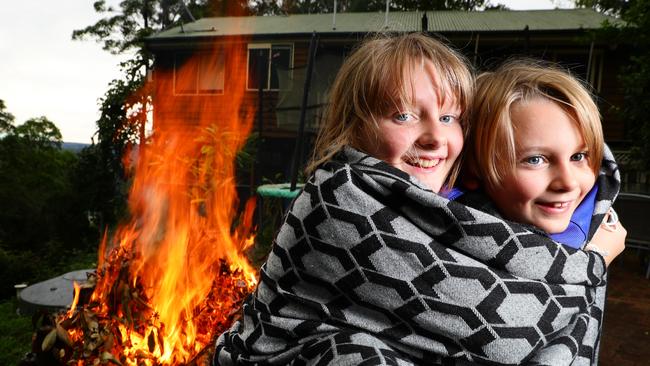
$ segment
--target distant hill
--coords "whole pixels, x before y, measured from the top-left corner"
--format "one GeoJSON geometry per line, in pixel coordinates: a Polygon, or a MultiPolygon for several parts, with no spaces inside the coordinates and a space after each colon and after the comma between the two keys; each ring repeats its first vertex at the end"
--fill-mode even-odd
{"type": "Polygon", "coordinates": [[[90,145],[91,144],[81,143],[67,142],[63,142],[62,144],[62,148],[63,150],[67,150],[75,152],[79,152],[80,151],[84,148],[90,145]]]}

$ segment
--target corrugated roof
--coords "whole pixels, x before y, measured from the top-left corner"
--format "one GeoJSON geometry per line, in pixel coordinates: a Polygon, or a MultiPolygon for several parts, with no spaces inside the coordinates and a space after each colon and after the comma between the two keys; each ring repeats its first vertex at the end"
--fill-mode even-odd
{"type": "MultiPolygon", "coordinates": [[[[385,14],[380,12],[366,13],[337,13],[335,28],[332,14],[302,14],[279,16],[223,17],[206,18],[161,32],[151,37],[153,39],[216,36],[302,34],[315,32],[322,33],[362,33],[384,31],[420,31],[423,12],[389,12],[387,26],[385,27],[385,14]]],[[[442,33],[453,32],[494,32],[523,30],[527,25],[530,31],[545,31],[595,29],[601,26],[604,21],[617,22],[616,18],[603,15],[590,9],[558,9],[552,10],[504,11],[485,11],[477,12],[455,11],[426,11],[429,31],[442,33]]]]}

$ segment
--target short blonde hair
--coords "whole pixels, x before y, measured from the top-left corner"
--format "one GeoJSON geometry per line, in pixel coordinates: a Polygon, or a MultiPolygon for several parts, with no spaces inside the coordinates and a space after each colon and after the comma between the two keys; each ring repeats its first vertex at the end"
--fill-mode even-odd
{"type": "Polygon", "coordinates": [[[471,178],[481,179],[490,187],[497,187],[507,175],[513,174],[517,162],[516,157],[515,127],[511,118],[512,108],[516,103],[525,102],[535,98],[544,98],[558,104],[574,121],[588,149],[591,169],[597,176],[603,155],[604,141],[599,111],[590,93],[582,83],[568,72],[554,65],[531,60],[515,60],[507,62],[494,71],[481,74],[477,79],[475,101],[471,111],[472,124],[466,142],[466,171],[471,178]]]}
{"type": "MultiPolygon", "coordinates": [[[[430,61],[437,73],[441,84],[437,86],[441,101],[449,97],[455,98],[461,110],[461,121],[464,133],[468,128],[465,112],[471,104],[474,80],[473,76],[464,57],[439,41],[421,33],[412,33],[400,35],[379,35],[365,41],[345,60],[336,77],[329,93],[329,101],[321,128],[316,141],[312,159],[306,173],[311,174],[320,165],[330,159],[346,145],[359,148],[359,139],[371,135],[367,131],[377,131],[377,120],[390,111],[411,103],[413,99],[412,87],[409,82],[413,67],[419,63],[430,61]]],[[[452,171],[448,180],[453,181],[458,173],[460,162],[458,158],[456,167],[452,171]]]]}

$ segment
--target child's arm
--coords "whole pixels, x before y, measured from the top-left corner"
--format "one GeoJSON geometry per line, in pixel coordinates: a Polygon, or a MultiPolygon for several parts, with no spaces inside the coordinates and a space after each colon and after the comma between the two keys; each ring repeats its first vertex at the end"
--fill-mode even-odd
{"type": "Polygon", "coordinates": [[[602,255],[605,261],[605,265],[608,266],[625,248],[625,242],[627,231],[623,226],[621,222],[617,220],[616,222],[608,225],[606,223],[610,218],[610,214],[608,214],[594,235],[591,241],[585,246],[585,250],[597,252],[602,255]]]}

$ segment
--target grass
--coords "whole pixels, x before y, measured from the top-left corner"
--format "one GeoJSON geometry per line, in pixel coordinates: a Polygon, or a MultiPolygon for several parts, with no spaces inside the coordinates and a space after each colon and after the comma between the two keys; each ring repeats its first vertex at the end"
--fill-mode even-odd
{"type": "Polygon", "coordinates": [[[17,315],[16,310],[16,298],[0,302],[0,365],[18,365],[25,354],[31,351],[32,326],[31,321],[31,317],[17,315]]]}

